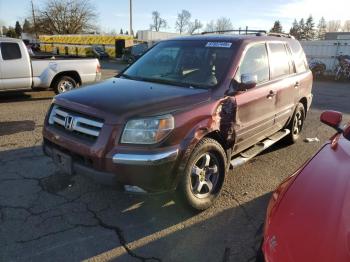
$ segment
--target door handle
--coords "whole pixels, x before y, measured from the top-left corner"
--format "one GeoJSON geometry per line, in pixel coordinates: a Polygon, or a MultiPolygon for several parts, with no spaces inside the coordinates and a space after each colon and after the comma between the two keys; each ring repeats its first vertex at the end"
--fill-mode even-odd
{"type": "Polygon", "coordinates": [[[294,86],[296,88],[298,88],[300,86],[300,82],[297,81],[294,86]]]}
{"type": "Polygon", "coordinates": [[[267,96],[268,99],[272,99],[275,95],[276,97],[276,93],[272,90],[270,90],[269,94],[267,96]]]}

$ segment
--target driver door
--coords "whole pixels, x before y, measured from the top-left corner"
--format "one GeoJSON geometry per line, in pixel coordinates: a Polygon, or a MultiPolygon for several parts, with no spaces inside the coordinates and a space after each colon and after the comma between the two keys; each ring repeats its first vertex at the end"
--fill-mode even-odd
{"type": "Polygon", "coordinates": [[[260,43],[249,46],[245,51],[235,78],[237,82],[241,82],[242,75],[250,75],[257,79],[257,84],[255,87],[245,91],[240,91],[235,97],[237,107],[235,120],[236,126],[236,141],[234,151],[239,152],[248,148],[275,132],[274,130],[276,93],[275,87],[271,86],[269,82],[270,78],[270,72],[268,54],[266,43],[260,43]]]}

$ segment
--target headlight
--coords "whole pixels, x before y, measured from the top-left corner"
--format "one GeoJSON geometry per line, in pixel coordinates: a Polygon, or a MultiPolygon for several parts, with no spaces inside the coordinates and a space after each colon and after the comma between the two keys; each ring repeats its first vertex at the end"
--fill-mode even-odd
{"type": "Polygon", "coordinates": [[[121,140],[121,143],[138,144],[154,144],[159,142],[167,136],[174,128],[174,119],[172,115],[166,115],[162,116],[142,119],[137,119],[128,121],[124,129],[121,140]]]}

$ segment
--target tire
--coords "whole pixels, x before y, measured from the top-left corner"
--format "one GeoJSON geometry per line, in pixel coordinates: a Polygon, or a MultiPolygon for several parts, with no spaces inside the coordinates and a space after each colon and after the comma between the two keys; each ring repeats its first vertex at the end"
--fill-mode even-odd
{"type": "Polygon", "coordinates": [[[210,207],[219,196],[225,179],[227,163],[226,153],[220,144],[214,140],[209,138],[205,138],[200,141],[193,151],[186,165],[186,167],[182,175],[179,187],[181,196],[189,206],[196,210],[202,211],[210,207]]]}
{"type": "Polygon", "coordinates": [[[340,66],[338,66],[335,71],[335,81],[340,81],[342,78],[342,74],[343,76],[342,70],[340,66]]]}
{"type": "Polygon", "coordinates": [[[300,132],[302,131],[305,119],[306,114],[305,113],[305,109],[303,104],[299,102],[294,112],[291,120],[287,128],[290,130],[290,134],[287,137],[288,142],[292,144],[296,142],[299,138],[300,136],[300,132]]]}
{"type": "Polygon", "coordinates": [[[80,85],[72,78],[68,76],[60,76],[53,84],[53,89],[56,94],[60,94],[71,90],[74,89],[80,85]]]}

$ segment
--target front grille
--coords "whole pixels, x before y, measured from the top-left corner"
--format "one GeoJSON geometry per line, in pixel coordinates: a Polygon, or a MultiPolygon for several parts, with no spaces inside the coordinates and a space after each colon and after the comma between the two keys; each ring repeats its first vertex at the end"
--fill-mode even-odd
{"type": "Polygon", "coordinates": [[[52,125],[61,130],[69,133],[75,136],[92,140],[96,140],[98,138],[103,125],[103,121],[102,120],[87,116],[58,106],[54,105],[50,114],[49,120],[49,124],[52,125]]]}

